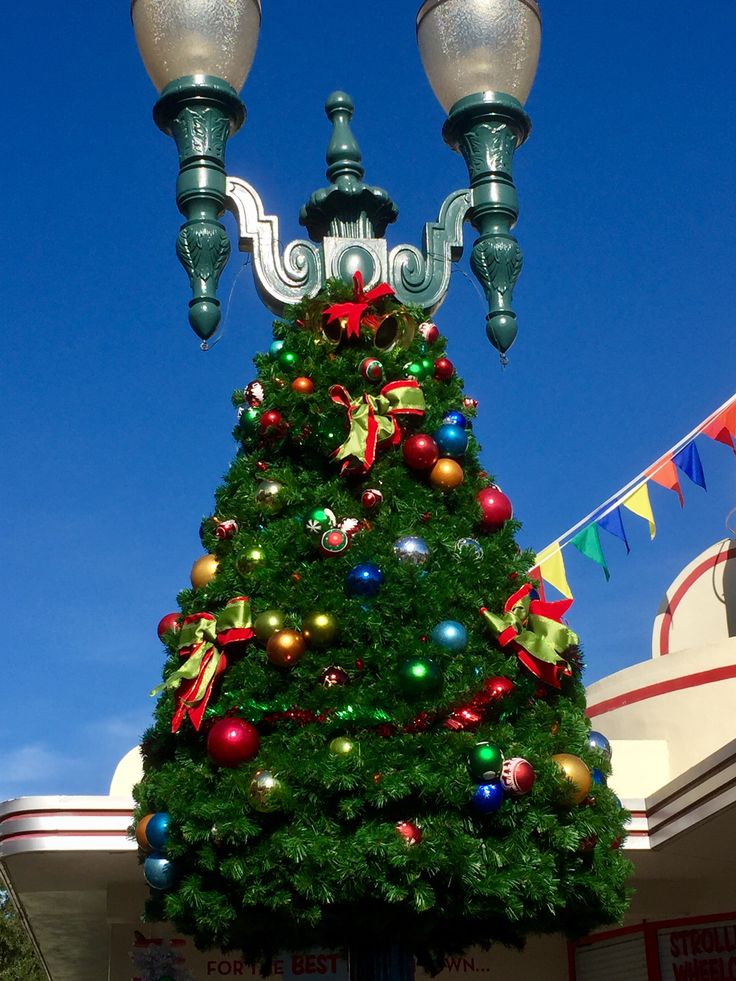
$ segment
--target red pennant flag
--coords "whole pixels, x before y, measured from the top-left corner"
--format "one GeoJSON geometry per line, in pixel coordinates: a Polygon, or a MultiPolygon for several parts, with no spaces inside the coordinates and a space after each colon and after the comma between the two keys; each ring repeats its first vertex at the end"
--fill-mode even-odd
{"type": "Polygon", "coordinates": [[[733,437],[736,433],[736,402],[722,411],[718,416],[702,429],[702,433],[712,439],[730,447],[735,454],[736,452],[736,447],[734,446],[733,437]]]}

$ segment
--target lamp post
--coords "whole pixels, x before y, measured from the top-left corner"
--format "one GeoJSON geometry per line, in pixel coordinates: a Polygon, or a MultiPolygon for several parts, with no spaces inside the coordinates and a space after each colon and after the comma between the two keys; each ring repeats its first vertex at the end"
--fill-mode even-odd
{"type": "Polygon", "coordinates": [[[311,238],[279,247],[278,218],[267,214],[256,190],[245,181],[225,174],[226,141],[244,122],[245,110],[238,93],[251,69],[261,22],[261,0],[133,0],[131,14],[144,65],[161,95],[153,111],[157,125],[176,140],[180,164],[176,201],[186,220],[179,233],[176,251],[192,283],[189,322],[203,342],[213,335],[221,319],[218,280],[230,254],[230,241],[219,217],[228,208],[238,221],[239,248],[252,254],[256,287],[264,303],[278,316],[288,304],[316,295],[330,277],[348,280],[360,270],[367,288],[389,281],[399,301],[435,311],[448,292],[452,263],[462,255],[464,224],[467,220],[480,233],[471,253],[471,266],[488,299],[486,333],[503,358],[518,333],[511,295],[522,266],[522,253],[511,231],[518,216],[518,201],[512,177],[513,153],[529,135],[530,121],[522,106],[532,86],[540,49],[541,25],[537,0],[425,0],[417,14],[417,37],[423,64],[432,88],[448,114],[443,133],[446,142],[466,158],[471,187],[452,191],[441,205],[437,220],[425,224],[423,246],[399,245],[389,251],[384,232],[399,212],[387,192],[365,183],[361,152],[349,126],[354,107],[346,93],[332,93],[325,107],[334,128],[327,152],[329,186],[313,194],[299,215],[311,238]]]}
{"type": "MultiPolygon", "coordinates": [[[[153,116],[161,129],[175,138],[180,157],[176,202],[186,219],[179,233],[176,251],[191,280],[190,324],[204,342],[215,333],[221,316],[216,286],[231,249],[227,233],[219,218],[227,208],[237,217],[240,250],[252,253],[255,284],[264,303],[278,315],[288,305],[316,295],[332,277],[349,281],[360,271],[366,289],[388,281],[400,303],[433,310],[440,306],[448,290],[452,265],[461,255],[466,220],[478,231],[470,262],[488,298],[487,335],[503,357],[515,338],[516,326],[510,299],[522,262],[520,248],[510,232],[519,212],[511,171],[513,152],[527,137],[531,126],[522,105],[531,87],[538,59],[541,30],[537,0],[425,0],[417,16],[418,43],[429,81],[448,115],[444,138],[467,162],[471,186],[451,192],[440,206],[438,219],[425,225],[423,247],[401,244],[389,250],[384,234],[399,212],[387,192],[365,182],[361,152],[350,127],[354,104],[344,92],[330,94],[325,107],[333,128],[326,155],[328,186],[313,193],[299,214],[310,238],[281,247],[277,218],[266,213],[258,192],[244,180],[226,175],[225,152],[228,137],[242,125],[246,113],[238,94],[253,62],[261,19],[261,0],[132,0],[132,18],[144,63],[160,94],[153,116]]],[[[378,949],[353,945],[350,950],[350,981],[410,981],[414,976],[413,951],[400,944],[386,944],[378,949]]]]}

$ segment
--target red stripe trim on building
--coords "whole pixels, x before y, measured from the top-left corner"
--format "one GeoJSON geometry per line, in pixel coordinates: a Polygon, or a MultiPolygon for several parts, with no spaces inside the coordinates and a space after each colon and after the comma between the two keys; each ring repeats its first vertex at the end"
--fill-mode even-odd
{"type": "Polygon", "coordinates": [[[52,814],[56,816],[71,817],[132,817],[132,809],[61,810],[51,808],[47,809],[21,810],[11,812],[0,818],[0,825],[11,820],[37,817],[42,818],[52,814]]]}
{"type": "Polygon", "coordinates": [[[86,837],[118,837],[128,840],[133,840],[127,838],[127,831],[111,829],[113,830],[44,830],[20,832],[4,835],[0,833],[0,843],[11,841],[45,838],[86,837]]]}
{"type": "Polygon", "coordinates": [[[687,592],[692,586],[703,574],[731,558],[736,558],[736,547],[732,547],[727,550],[720,552],[716,555],[712,555],[699,564],[684,580],[678,587],[673,596],[669,601],[662,619],[660,630],[659,653],[663,656],[669,653],[669,645],[672,620],[677,608],[687,592]]]}
{"type": "Polygon", "coordinates": [[[669,693],[729,679],[736,678],[736,665],[727,665],[722,667],[667,680],[615,696],[590,706],[586,710],[587,717],[592,718],[638,702],[669,693]]]}

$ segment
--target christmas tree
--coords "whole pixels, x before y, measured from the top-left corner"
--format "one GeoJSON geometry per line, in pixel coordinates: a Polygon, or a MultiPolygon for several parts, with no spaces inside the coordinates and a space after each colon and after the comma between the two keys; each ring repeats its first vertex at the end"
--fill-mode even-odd
{"type": "Polygon", "coordinates": [[[391,978],[412,977],[411,955],[432,972],[447,954],[496,942],[520,946],[528,934],[561,931],[577,936],[623,915],[629,866],[618,850],[626,816],[606,783],[610,756],[605,739],[588,731],[578,639],[562,619],[570,603],[546,601],[532,575],[533,557],[518,550],[510,502],[484,470],[471,426],[477,403],[465,396],[438,329],[421,311],[402,307],[385,284],[365,293],[359,273],[349,287],[337,281],[275,323],[272,350],[256,358],[257,378],[236,394],[238,453],[200,530],[206,553],[192,568],[192,589],[180,593],[180,613],[165,616],[158,630],[169,651],[153,725],[143,738],[144,778],[136,789],[136,831],[151,892],[148,917],[169,920],[204,948],[238,949],[251,961],[318,944],[350,948],[354,978],[371,977],[370,961],[376,950],[391,978]]]}

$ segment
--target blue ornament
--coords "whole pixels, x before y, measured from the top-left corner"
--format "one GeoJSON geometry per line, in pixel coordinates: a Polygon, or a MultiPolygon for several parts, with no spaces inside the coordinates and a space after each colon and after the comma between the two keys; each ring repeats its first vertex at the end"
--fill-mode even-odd
{"type": "Polygon", "coordinates": [[[458,652],[462,651],[466,648],[468,640],[467,630],[461,623],[451,620],[447,620],[441,622],[434,627],[431,633],[431,640],[437,646],[447,651],[458,652]]]}
{"type": "Polygon", "coordinates": [[[429,548],[424,540],[419,537],[407,536],[396,541],[393,547],[396,555],[401,563],[419,566],[423,565],[428,561],[430,554],[429,548]]]}
{"type": "Polygon", "coordinates": [[[504,790],[503,785],[500,780],[492,780],[492,781],[478,785],[475,790],[471,799],[471,802],[476,811],[484,815],[492,814],[499,810],[504,800],[504,790]]]}
{"type": "Polygon", "coordinates": [[[284,346],[284,340],[274,340],[271,344],[269,349],[269,353],[272,358],[277,358],[277,357],[284,346]]]}
{"type": "Polygon", "coordinates": [[[602,786],[607,786],[607,779],[604,773],[598,768],[595,767],[591,769],[591,775],[593,783],[602,786]]]}
{"type": "Polygon", "coordinates": [[[610,760],[611,758],[612,752],[610,744],[607,738],[599,732],[591,730],[588,735],[588,745],[591,749],[596,750],[602,754],[606,759],[610,760]]]}
{"type": "Polygon", "coordinates": [[[467,556],[478,563],[483,557],[483,551],[482,547],[478,541],[472,538],[460,538],[455,545],[455,550],[458,554],[467,556]]]}
{"type": "Polygon", "coordinates": [[[377,595],[384,581],[384,575],[381,569],[373,563],[360,563],[352,568],[346,578],[346,590],[349,596],[364,597],[373,597],[377,595]]]}
{"type": "Polygon", "coordinates": [[[434,433],[434,439],[439,449],[442,456],[448,457],[460,457],[465,453],[468,443],[468,436],[464,428],[456,425],[444,424],[434,433]]]}
{"type": "Polygon", "coordinates": [[[458,426],[464,429],[469,429],[467,417],[462,413],[456,410],[454,410],[447,413],[443,419],[443,423],[449,425],[458,426]]]}
{"type": "Polygon", "coordinates": [[[146,858],[144,865],[144,876],[149,886],[155,890],[164,891],[171,889],[175,885],[177,877],[177,872],[173,863],[165,857],[159,854],[154,853],[146,858]]]}
{"type": "Polygon", "coordinates": [[[145,830],[145,834],[149,844],[154,851],[159,852],[164,851],[167,845],[171,818],[169,812],[157,812],[149,820],[145,830]]]}

